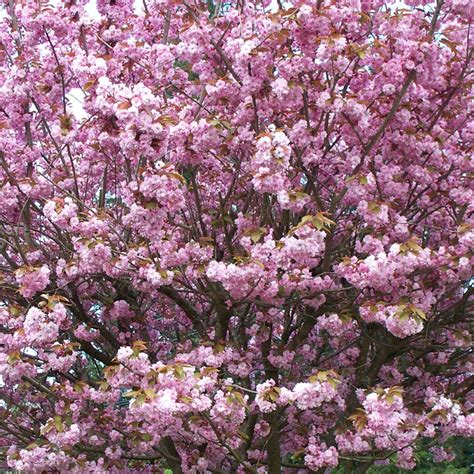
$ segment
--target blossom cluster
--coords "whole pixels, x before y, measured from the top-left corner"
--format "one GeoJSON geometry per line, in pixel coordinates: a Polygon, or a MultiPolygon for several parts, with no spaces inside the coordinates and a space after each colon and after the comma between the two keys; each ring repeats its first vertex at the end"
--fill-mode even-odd
{"type": "Polygon", "coordinates": [[[451,439],[473,437],[472,354],[474,207],[472,151],[474,141],[472,59],[474,9],[468,0],[357,0],[261,1],[89,0],[9,1],[0,4],[0,467],[25,472],[117,473],[304,472],[361,472],[383,463],[414,470],[421,451],[436,464],[452,460],[451,439]]]}

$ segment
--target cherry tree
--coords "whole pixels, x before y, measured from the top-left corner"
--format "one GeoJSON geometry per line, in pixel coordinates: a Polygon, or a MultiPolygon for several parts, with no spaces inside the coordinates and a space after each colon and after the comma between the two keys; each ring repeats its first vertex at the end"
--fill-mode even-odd
{"type": "Polygon", "coordinates": [[[0,21],[0,456],[5,467],[30,472],[154,472],[197,473],[364,472],[374,465],[393,463],[404,469],[414,469],[419,450],[430,452],[436,462],[451,459],[449,439],[474,435],[473,361],[469,335],[473,320],[472,276],[474,239],[472,26],[474,7],[470,0],[407,0],[403,3],[379,0],[242,1],[108,0],[3,0],[0,21]]]}

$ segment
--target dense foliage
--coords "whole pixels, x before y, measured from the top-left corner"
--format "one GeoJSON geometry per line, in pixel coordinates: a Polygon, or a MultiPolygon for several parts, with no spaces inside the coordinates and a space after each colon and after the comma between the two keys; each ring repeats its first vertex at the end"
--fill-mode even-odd
{"type": "Polygon", "coordinates": [[[159,472],[188,473],[395,472],[425,463],[462,469],[455,457],[463,441],[474,434],[472,334],[473,308],[474,189],[472,180],[473,112],[473,3],[469,0],[408,0],[404,3],[379,0],[239,1],[159,0],[57,0],[3,0],[0,20],[0,454],[6,467],[27,472],[159,472]]]}

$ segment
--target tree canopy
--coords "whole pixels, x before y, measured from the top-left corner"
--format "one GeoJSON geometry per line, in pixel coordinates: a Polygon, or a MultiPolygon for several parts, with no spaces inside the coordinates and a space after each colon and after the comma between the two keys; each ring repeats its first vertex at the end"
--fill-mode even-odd
{"type": "Polygon", "coordinates": [[[468,0],[407,1],[359,0],[261,1],[133,0],[4,0],[0,14],[0,457],[4,467],[29,473],[70,472],[260,473],[387,472],[452,461],[465,440],[474,434],[472,360],[474,209],[473,162],[473,3],[468,0]]]}

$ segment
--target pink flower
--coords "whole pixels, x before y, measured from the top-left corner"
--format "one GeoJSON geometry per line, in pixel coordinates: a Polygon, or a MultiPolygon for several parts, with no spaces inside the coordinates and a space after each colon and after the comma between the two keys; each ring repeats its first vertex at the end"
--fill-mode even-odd
{"type": "Polygon", "coordinates": [[[43,265],[39,268],[22,267],[15,272],[16,279],[20,285],[20,293],[26,298],[32,298],[36,294],[46,288],[50,282],[50,270],[47,265],[43,265]]]}
{"type": "Polygon", "coordinates": [[[26,315],[23,325],[23,327],[27,341],[31,344],[38,345],[43,345],[56,340],[58,336],[59,326],[54,322],[49,320],[44,312],[33,306],[26,315]]]}

